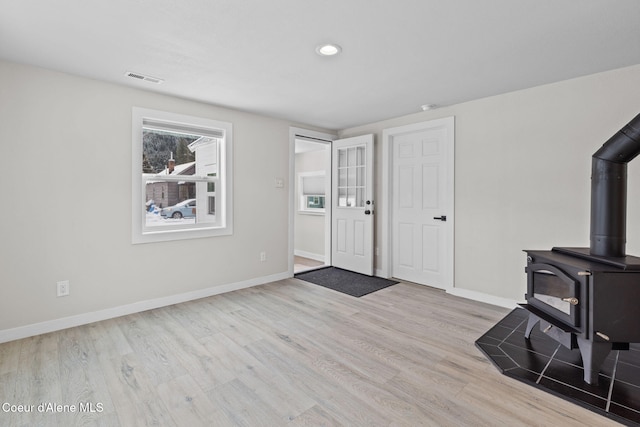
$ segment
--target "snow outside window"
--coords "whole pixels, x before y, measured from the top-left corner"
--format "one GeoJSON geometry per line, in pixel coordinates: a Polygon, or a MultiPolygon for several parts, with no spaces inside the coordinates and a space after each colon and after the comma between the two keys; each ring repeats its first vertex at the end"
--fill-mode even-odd
{"type": "Polygon", "coordinates": [[[134,108],[132,117],[133,139],[133,210],[132,214],[133,228],[132,243],[143,243],[232,234],[231,170],[232,140],[232,123],[139,108],[134,108]]]}

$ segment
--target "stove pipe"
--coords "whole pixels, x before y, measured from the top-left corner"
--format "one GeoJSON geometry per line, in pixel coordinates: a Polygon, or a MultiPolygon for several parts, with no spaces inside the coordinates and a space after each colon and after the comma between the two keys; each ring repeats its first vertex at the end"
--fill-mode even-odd
{"type": "Polygon", "coordinates": [[[590,255],[610,257],[625,257],[626,231],[627,170],[627,163],[634,159],[640,152],[640,114],[639,114],[607,141],[603,145],[592,157],[591,198],[591,216],[590,255]]]}

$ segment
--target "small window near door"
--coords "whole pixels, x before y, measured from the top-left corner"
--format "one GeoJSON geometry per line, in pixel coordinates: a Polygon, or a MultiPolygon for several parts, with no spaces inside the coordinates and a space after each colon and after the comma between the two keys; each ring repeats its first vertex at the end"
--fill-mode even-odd
{"type": "Polygon", "coordinates": [[[316,214],[325,214],[325,171],[316,171],[314,172],[307,172],[298,174],[299,208],[299,213],[316,214]]]}

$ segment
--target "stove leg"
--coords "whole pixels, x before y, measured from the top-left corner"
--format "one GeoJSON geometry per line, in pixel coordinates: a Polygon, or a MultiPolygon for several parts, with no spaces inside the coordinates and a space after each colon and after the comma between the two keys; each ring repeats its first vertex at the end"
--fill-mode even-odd
{"type": "Polygon", "coordinates": [[[529,340],[531,332],[534,327],[541,319],[537,316],[531,313],[530,312],[526,329],[524,337],[529,340]]]}
{"type": "Polygon", "coordinates": [[[582,357],[584,370],[584,381],[588,383],[588,384],[597,385],[600,369],[602,364],[612,349],[612,344],[607,342],[596,342],[579,337],[577,337],[578,346],[582,357]]]}

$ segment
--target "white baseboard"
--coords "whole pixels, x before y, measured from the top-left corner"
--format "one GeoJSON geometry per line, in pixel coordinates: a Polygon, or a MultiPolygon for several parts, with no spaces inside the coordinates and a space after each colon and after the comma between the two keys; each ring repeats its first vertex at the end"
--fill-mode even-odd
{"type": "Polygon", "coordinates": [[[6,342],[69,328],[140,312],[198,299],[281,280],[292,277],[287,272],[234,283],[221,285],[196,291],[143,301],[93,312],[76,315],[0,331],[0,343],[6,342]]]}
{"type": "Polygon", "coordinates": [[[295,249],[297,250],[294,250],[294,255],[314,260],[325,263],[325,256],[321,254],[317,254],[304,251],[295,249]]]}
{"type": "MultiPolygon", "coordinates": [[[[452,287],[454,288],[447,288],[446,292],[452,295],[468,299],[493,305],[511,309],[518,307],[518,301],[491,295],[475,291],[468,290],[452,287]]],[[[379,277],[389,278],[382,274],[382,270],[376,268],[375,275],[379,277]]]]}
{"type": "Polygon", "coordinates": [[[518,303],[517,301],[505,298],[495,296],[475,291],[462,289],[458,288],[451,288],[447,289],[447,293],[452,295],[461,297],[489,304],[511,309],[516,308],[518,303]]]}
{"type": "MultiPolygon", "coordinates": [[[[234,283],[221,285],[196,291],[143,301],[93,312],[76,315],[10,329],[0,330],[0,343],[2,343],[69,328],[149,310],[198,299],[290,278],[292,276],[287,272],[277,274],[234,283]]],[[[518,301],[499,297],[474,291],[457,288],[447,289],[447,293],[461,297],[506,308],[517,308],[518,301]]],[[[376,276],[382,277],[381,271],[376,269],[376,276]]]]}

